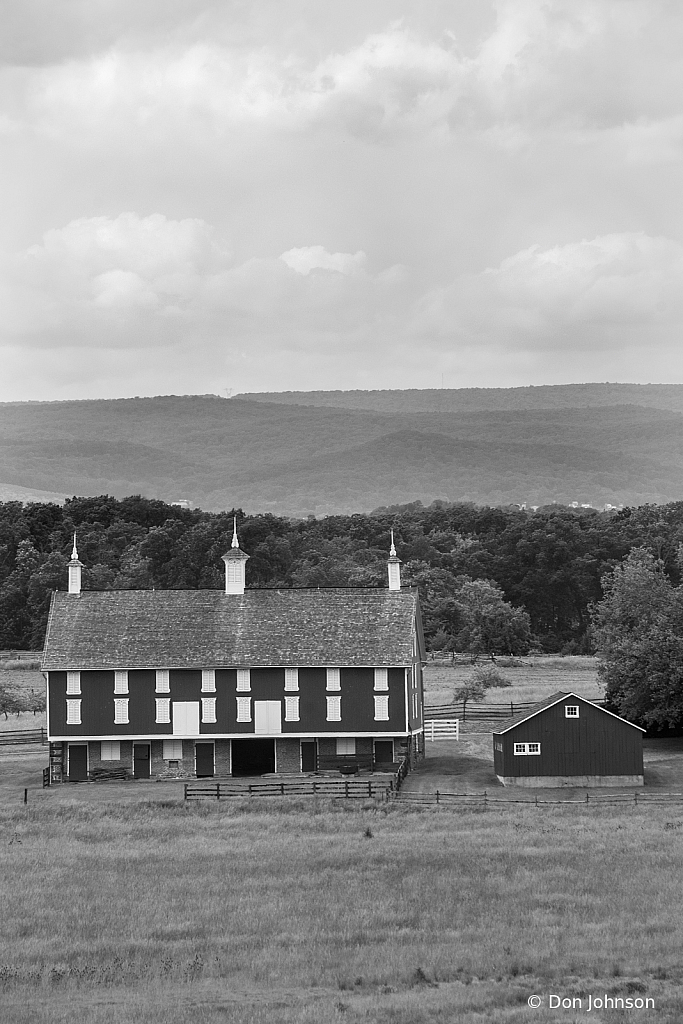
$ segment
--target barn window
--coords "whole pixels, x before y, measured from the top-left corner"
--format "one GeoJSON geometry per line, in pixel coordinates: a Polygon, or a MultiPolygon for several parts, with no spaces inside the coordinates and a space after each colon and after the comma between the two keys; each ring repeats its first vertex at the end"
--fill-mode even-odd
{"type": "Polygon", "coordinates": [[[298,668],[285,668],[285,691],[299,691],[298,668]]]}
{"type": "Polygon", "coordinates": [[[155,688],[157,693],[166,693],[170,692],[170,673],[168,669],[157,669],[155,675],[155,688]]]}
{"type": "Polygon", "coordinates": [[[114,674],[114,694],[126,694],[129,692],[128,677],[128,670],[117,670],[114,674]]]}
{"type": "MultiPolygon", "coordinates": [[[[251,688],[250,681],[250,669],[237,669],[237,679],[236,688],[238,692],[250,692],[251,688]]],[[[250,718],[245,720],[251,721],[250,718]]]]}
{"type": "Polygon", "coordinates": [[[537,742],[527,743],[527,755],[540,755],[541,749],[541,744],[537,742]]]}
{"type": "Polygon", "coordinates": [[[389,721],[389,696],[374,696],[375,710],[374,721],[389,721]]]}
{"type": "Polygon", "coordinates": [[[237,707],[237,714],[236,721],[244,723],[247,722],[251,722],[251,697],[236,697],[237,707]]]}
{"type": "Polygon", "coordinates": [[[120,761],[120,741],[101,741],[101,752],[100,757],[101,761],[120,761]]]}
{"type": "Polygon", "coordinates": [[[341,721],[341,696],[329,696],[326,698],[327,706],[327,722],[334,722],[341,721]]]}
{"type": "Polygon", "coordinates": [[[356,742],[355,738],[338,738],[336,741],[336,752],[338,756],[356,755],[356,742]]]}
{"type": "Polygon", "coordinates": [[[526,754],[526,743],[514,743],[514,755],[522,755],[526,754]]]}
{"type": "Polygon", "coordinates": [[[171,761],[178,761],[182,760],[182,740],[164,740],[162,754],[164,760],[171,761]]]}
{"type": "Polygon", "coordinates": [[[66,691],[67,695],[77,695],[81,693],[80,671],[68,671],[67,674],[66,691]]]}
{"type": "Polygon", "coordinates": [[[565,718],[579,718],[579,706],[566,705],[565,708],[565,718]]]}
{"type": "Polygon", "coordinates": [[[207,723],[216,723],[216,698],[214,697],[209,698],[205,697],[201,698],[202,712],[202,722],[207,723]]]}
{"type": "Polygon", "coordinates": [[[129,702],[127,698],[114,699],[114,724],[129,724],[129,719],[128,708],[129,702]]]}
{"type": "Polygon", "coordinates": [[[156,724],[170,724],[171,719],[170,714],[170,698],[158,698],[155,700],[156,708],[156,724]]]}
{"type": "Polygon", "coordinates": [[[374,691],[384,691],[388,690],[388,668],[376,668],[374,671],[374,691]]]}
{"type": "Polygon", "coordinates": [[[299,696],[287,696],[285,699],[285,721],[290,721],[297,722],[300,720],[299,707],[299,696]]]}
{"type": "Polygon", "coordinates": [[[327,668],[326,673],[326,689],[329,691],[337,691],[341,690],[340,673],[340,668],[327,668]]]}
{"type": "Polygon", "coordinates": [[[213,693],[216,692],[215,669],[202,669],[202,684],[201,686],[202,692],[209,692],[213,693]]]}
{"type": "Polygon", "coordinates": [[[81,725],[81,699],[68,699],[66,702],[66,725],[81,725]]]}

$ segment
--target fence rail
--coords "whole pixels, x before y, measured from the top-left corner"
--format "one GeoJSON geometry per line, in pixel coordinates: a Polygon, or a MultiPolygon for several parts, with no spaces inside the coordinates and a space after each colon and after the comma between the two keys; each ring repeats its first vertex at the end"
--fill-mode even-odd
{"type": "Polygon", "coordinates": [[[424,732],[425,740],[431,742],[442,739],[452,739],[459,740],[459,719],[447,719],[441,720],[427,719],[424,723],[424,732]]]}
{"type": "Polygon", "coordinates": [[[387,780],[321,779],[270,781],[242,785],[232,782],[184,783],[184,800],[245,798],[251,796],[312,796],[316,795],[332,797],[361,799],[366,798],[389,799],[395,788],[394,777],[387,780]]]}
{"type": "Polygon", "coordinates": [[[28,730],[15,730],[4,732],[0,732],[0,746],[5,745],[21,745],[36,743],[45,745],[47,741],[46,729],[42,727],[38,729],[28,730]]]}
{"type": "Polygon", "coordinates": [[[545,806],[551,805],[600,806],[610,805],[633,806],[662,805],[683,804],[683,793],[645,793],[634,791],[634,793],[586,793],[585,797],[560,799],[549,799],[537,796],[505,798],[507,797],[491,796],[486,790],[482,793],[450,793],[437,790],[432,793],[407,792],[403,790],[400,795],[401,802],[407,803],[456,807],[480,807],[512,805],[545,806]]]}
{"type": "MultiPolygon", "coordinates": [[[[508,702],[504,703],[468,702],[463,706],[462,702],[443,705],[425,706],[424,712],[426,717],[433,720],[458,718],[463,721],[494,720],[503,720],[538,706],[537,700],[530,702],[508,702]]],[[[604,702],[600,700],[593,700],[592,703],[602,706],[604,702]]]]}

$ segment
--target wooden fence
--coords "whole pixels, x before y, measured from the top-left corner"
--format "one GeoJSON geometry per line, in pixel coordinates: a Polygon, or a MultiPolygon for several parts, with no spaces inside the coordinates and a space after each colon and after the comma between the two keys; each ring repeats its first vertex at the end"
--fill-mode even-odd
{"type": "Polygon", "coordinates": [[[285,797],[292,796],[320,796],[352,799],[366,799],[371,798],[385,800],[390,799],[395,790],[396,782],[394,777],[384,780],[371,779],[367,780],[323,778],[317,779],[289,779],[285,781],[271,780],[243,784],[230,780],[223,782],[192,782],[184,784],[184,800],[245,798],[252,796],[266,797],[271,796],[285,797]]]}
{"type": "Polygon", "coordinates": [[[424,735],[426,741],[433,742],[436,740],[451,739],[459,740],[459,719],[445,719],[441,720],[427,719],[424,723],[424,735]]]}
{"type": "Polygon", "coordinates": [[[418,793],[407,792],[403,790],[400,796],[401,802],[423,805],[435,805],[454,808],[469,807],[485,808],[491,806],[521,805],[540,806],[556,805],[597,806],[617,805],[634,807],[677,804],[683,806],[683,793],[647,793],[635,791],[631,793],[586,793],[585,797],[551,798],[545,798],[536,794],[527,796],[513,797],[491,796],[486,790],[482,793],[459,794],[441,791],[418,793]]]}
{"type": "MultiPolygon", "coordinates": [[[[426,718],[433,720],[458,718],[462,721],[476,721],[503,720],[535,707],[538,702],[508,702],[504,703],[468,702],[464,705],[461,701],[453,704],[430,706],[425,706],[424,713],[426,718]]],[[[601,706],[604,702],[600,700],[595,700],[590,702],[601,706]]]]}
{"type": "Polygon", "coordinates": [[[41,728],[32,730],[16,730],[0,732],[0,746],[5,745],[17,745],[38,744],[45,745],[47,741],[46,729],[42,727],[41,728]]]}

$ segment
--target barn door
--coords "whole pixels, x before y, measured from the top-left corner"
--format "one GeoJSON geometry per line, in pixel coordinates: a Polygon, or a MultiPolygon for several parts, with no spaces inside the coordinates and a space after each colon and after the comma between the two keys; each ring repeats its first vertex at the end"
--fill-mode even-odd
{"type": "Polygon", "coordinates": [[[133,743],[133,770],[134,778],[150,778],[150,745],[147,743],[133,743]]]}
{"type": "Polygon", "coordinates": [[[213,777],[214,773],[214,745],[211,741],[204,743],[195,743],[195,765],[196,775],[198,778],[207,777],[213,777]]]}
{"type": "Polygon", "coordinates": [[[267,735],[280,734],[282,731],[281,716],[281,701],[254,701],[254,710],[255,734],[263,734],[267,735]]]}
{"type": "Polygon", "coordinates": [[[86,744],[72,744],[70,743],[68,747],[68,778],[70,782],[88,781],[88,749],[86,744]]]}
{"type": "Polygon", "coordinates": [[[301,741],[301,768],[302,772],[313,772],[317,771],[317,744],[315,740],[313,741],[301,741]]]}

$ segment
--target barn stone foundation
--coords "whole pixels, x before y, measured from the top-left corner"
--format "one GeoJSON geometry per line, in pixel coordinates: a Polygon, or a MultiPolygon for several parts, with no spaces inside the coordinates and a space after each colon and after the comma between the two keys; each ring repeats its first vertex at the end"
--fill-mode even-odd
{"type": "Polygon", "coordinates": [[[276,772],[279,774],[292,774],[301,772],[301,755],[300,740],[297,738],[279,738],[275,740],[276,752],[276,772]]]}
{"type": "Polygon", "coordinates": [[[516,786],[526,788],[585,788],[608,787],[644,786],[644,777],[640,775],[604,776],[546,776],[506,777],[498,775],[497,777],[504,786],[516,786]]]}

